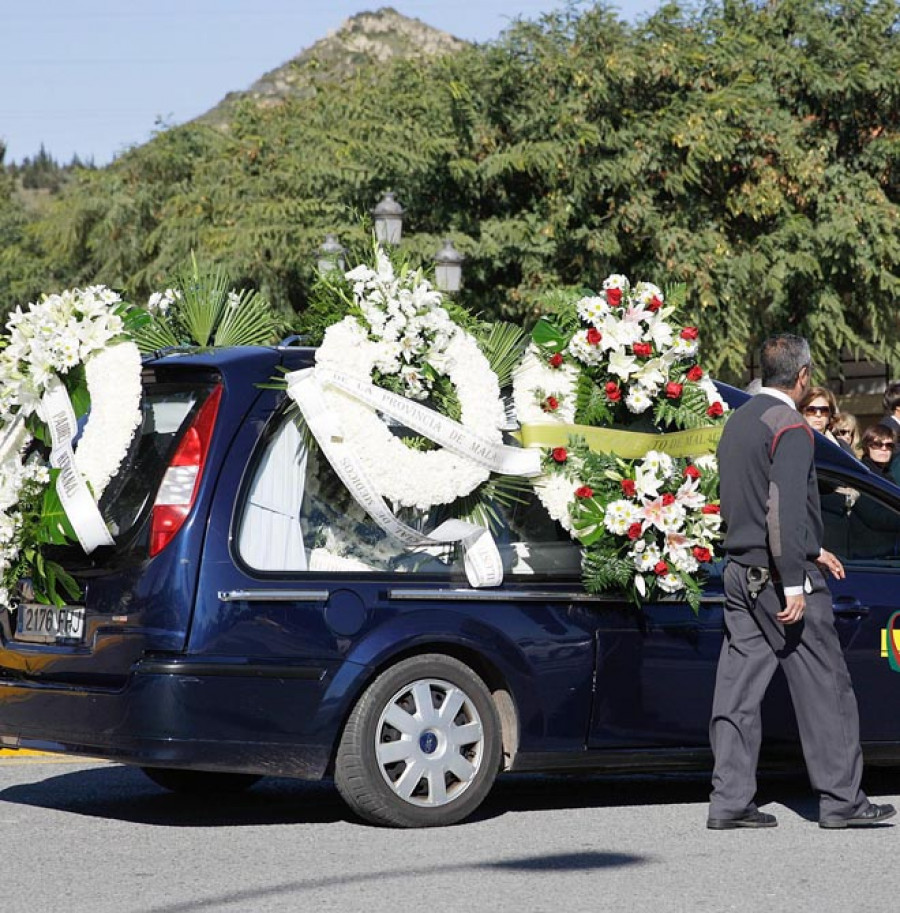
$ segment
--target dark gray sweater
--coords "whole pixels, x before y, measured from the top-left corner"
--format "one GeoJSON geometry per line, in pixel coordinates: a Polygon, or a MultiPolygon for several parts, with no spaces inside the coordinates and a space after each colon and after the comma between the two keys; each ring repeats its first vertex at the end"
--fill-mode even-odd
{"type": "Polygon", "coordinates": [[[725,425],[718,449],[721,486],[721,512],[726,525],[725,548],[729,558],[743,565],[771,567],[778,572],[784,586],[802,586],[804,581],[804,563],[819,556],[823,532],[814,462],[814,434],[798,412],[774,396],[760,392],[732,414],[725,425]]]}

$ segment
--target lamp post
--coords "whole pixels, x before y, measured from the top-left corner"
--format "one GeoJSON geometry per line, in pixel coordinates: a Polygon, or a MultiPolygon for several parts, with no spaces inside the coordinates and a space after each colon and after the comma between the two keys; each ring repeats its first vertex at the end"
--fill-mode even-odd
{"type": "Polygon", "coordinates": [[[324,275],[334,270],[344,271],[345,267],[344,255],[345,249],[339,242],[334,234],[328,233],[325,238],[325,240],[318,250],[318,259],[317,263],[319,274],[324,275]]]}
{"type": "Polygon", "coordinates": [[[393,192],[387,192],[382,199],[373,209],[374,227],[377,241],[383,244],[397,245],[400,241],[402,232],[402,225],[404,210],[400,203],[395,199],[393,192]]]}
{"type": "Polygon", "coordinates": [[[465,258],[454,246],[450,239],[444,239],[442,248],[434,256],[435,268],[436,286],[440,291],[455,292],[460,289],[462,276],[462,263],[465,258]]]}

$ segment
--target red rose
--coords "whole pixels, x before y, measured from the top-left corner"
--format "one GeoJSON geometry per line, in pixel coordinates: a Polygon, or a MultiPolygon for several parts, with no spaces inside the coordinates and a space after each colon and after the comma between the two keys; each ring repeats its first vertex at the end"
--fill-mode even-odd
{"type": "Polygon", "coordinates": [[[598,346],[602,339],[602,334],[598,329],[591,327],[587,332],[586,336],[588,344],[598,346]]]}
{"type": "Polygon", "coordinates": [[[642,528],[641,523],[635,522],[629,526],[627,531],[627,535],[630,540],[635,540],[639,538],[642,534],[642,528]]]}
{"type": "Polygon", "coordinates": [[[567,449],[563,447],[557,447],[552,450],[551,455],[554,461],[558,463],[562,463],[566,462],[567,458],[567,449]]]}
{"type": "Polygon", "coordinates": [[[605,392],[608,399],[614,402],[620,401],[622,395],[619,386],[614,382],[611,381],[606,383],[605,388],[605,392]]]}
{"type": "Polygon", "coordinates": [[[682,385],[672,381],[671,381],[666,384],[665,389],[666,396],[671,399],[677,399],[681,397],[683,389],[682,385]]]}
{"type": "Polygon", "coordinates": [[[575,492],[575,496],[578,498],[585,499],[592,498],[594,493],[591,487],[585,485],[578,488],[575,492]]]}
{"type": "Polygon", "coordinates": [[[687,326],[682,329],[680,335],[681,338],[687,340],[697,340],[698,338],[699,332],[697,327],[687,326]]]}
{"type": "Polygon", "coordinates": [[[549,395],[542,403],[542,409],[546,412],[553,412],[557,410],[559,406],[559,402],[557,398],[549,395]]]}
{"type": "Polygon", "coordinates": [[[706,514],[712,515],[720,513],[720,508],[718,504],[705,504],[701,509],[701,513],[706,514]]]}
{"type": "Polygon", "coordinates": [[[667,507],[672,505],[675,501],[675,496],[670,493],[667,493],[662,496],[662,505],[667,507]]]}
{"type": "Polygon", "coordinates": [[[669,571],[668,565],[665,561],[661,560],[654,566],[654,571],[658,576],[662,576],[666,575],[669,571]]]}
{"type": "Polygon", "coordinates": [[[648,310],[652,312],[657,312],[661,308],[663,303],[658,296],[654,295],[651,299],[647,306],[648,310]]]}
{"type": "Polygon", "coordinates": [[[557,352],[552,355],[548,360],[549,365],[554,368],[558,368],[562,365],[564,360],[562,354],[557,352]]]}
{"type": "Polygon", "coordinates": [[[711,561],[712,557],[708,548],[696,546],[692,550],[693,556],[701,563],[707,563],[711,561]]]}
{"type": "Polygon", "coordinates": [[[703,371],[699,365],[695,365],[690,368],[686,374],[686,378],[688,381],[695,382],[699,381],[703,376],[703,371]]]}
{"type": "Polygon", "coordinates": [[[684,471],[684,476],[688,478],[695,479],[700,479],[701,474],[697,467],[691,464],[686,467],[684,471]]]}
{"type": "Polygon", "coordinates": [[[636,492],[636,486],[634,481],[630,479],[623,479],[621,482],[621,486],[624,494],[628,497],[633,497],[636,492]]]}
{"type": "Polygon", "coordinates": [[[711,417],[720,417],[723,413],[723,405],[719,402],[715,402],[709,406],[707,410],[707,414],[711,417]]]}
{"type": "Polygon", "coordinates": [[[606,302],[612,307],[616,307],[620,306],[622,298],[622,290],[617,288],[612,288],[605,291],[606,302]]]}
{"type": "Polygon", "coordinates": [[[652,351],[652,347],[650,343],[635,343],[633,346],[633,355],[640,357],[649,357],[652,351]]]}

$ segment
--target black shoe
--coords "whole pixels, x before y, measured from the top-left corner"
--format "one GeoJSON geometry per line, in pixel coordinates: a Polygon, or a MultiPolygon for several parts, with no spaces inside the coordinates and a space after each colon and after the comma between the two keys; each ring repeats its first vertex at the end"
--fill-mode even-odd
{"type": "Polygon", "coordinates": [[[849,817],[837,818],[824,818],[819,821],[819,827],[829,829],[840,829],[850,827],[865,827],[879,824],[892,817],[896,814],[895,806],[888,804],[880,805],[871,803],[863,811],[849,817]]]}
{"type": "Polygon", "coordinates": [[[756,810],[735,818],[707,818],[707,828],[717,830],[744,828],[764,828],[777,826],[777,820],[774,815],[769,814],[756,810]]]}

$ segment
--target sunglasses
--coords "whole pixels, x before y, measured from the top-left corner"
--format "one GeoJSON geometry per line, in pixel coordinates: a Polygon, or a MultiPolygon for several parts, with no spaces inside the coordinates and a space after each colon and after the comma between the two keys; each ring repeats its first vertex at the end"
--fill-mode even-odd
{"type": "Polygon", "coordinates": [[[802,412],[806,415],[831,415],[831,410],[829,406],[806,406],[802,412]]]}
{"type": "Polygon", "coordinates": [[[870,444],[869,447],[871,449],[878,449],[895,450],[895,442],[884,441],[882,442],[875,442],[870,444]]]}
{"type": "Polygon", "coordinates": [[[852,431],[849,429],[833,429],[833,434],[837,437],[844,437],[848,438],[852,437],[852,431]]]}

